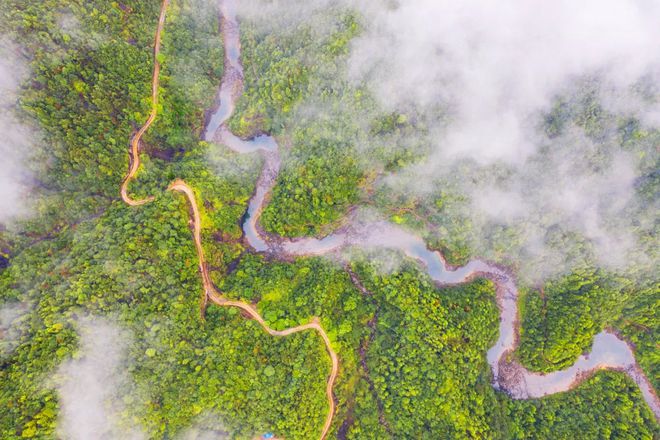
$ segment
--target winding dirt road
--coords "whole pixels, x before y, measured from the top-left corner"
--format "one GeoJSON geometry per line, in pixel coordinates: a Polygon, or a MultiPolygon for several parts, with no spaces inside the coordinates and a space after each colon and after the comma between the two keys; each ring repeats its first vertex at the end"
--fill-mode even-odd
{"type": "MultiPolygon", "coordinates": [[[[613,369],[625,372],[635,381],[656,418],[660,421],[660,402],[654,389],[635,360],[632,348],[614,333],[605,331],[596,335],[591,353],[580,357],[571,368],[544,375],[529,371],[516,362],[507,360],[519,345],[518,292],[513,276],[506,270],[486,261],[474,260],[459,268],[450,267],[439,252],[428,249],[422,239],[399,227],[386,222],[362,221],[356,217],[350,218],[346,226],[322,239],[306,238],[287,240],[262,234],[258,225],[258,219],[279,172],[280,160],[276,141],[270,136],[262,136],[246,141],[234,136],[226,125],[242,88],[243,73],[239,58],[240,44],[233,0],[220,0],[221,19],[225,53],[225,70],[219,94],[220,105],[209,122],[203,138],[221,142],[238,153],[260,152],[264,157],[264,166],[254,194],[249,203],[247,218],[243,226],[249,244],[257,251],[270,253],[277,257],[309,256],[338,252],[347,246],[380,247],[395,249],[422,263],[433,280],[442,285],[457,285],[482,277],[492,280],[497,288],[497,303],[500,310],[499,336],[495,345],[488,350],[487,356],[493,375],[493,386],[518,399],[536,398],[570,389],[599,369],[613,369]]],[[[209,275],[201,241],[200,214],[193,189],[182,180],[178,179],[170,184],[167,190],[180,192],[185,196],[190,206],[194,240],[206,299],[220,306],[239,308],[256,321],[271,335],[281,337],[308,330],[316,331],[322,338],[332,363],[326,388],[329,410],[320,436],[321,440],[327,437],[336,411],[333,392],[340,362],[326,333],[315,317],[309,323],[284,330],[275,330],[269,327],[252,304],[227,299],[214,286],[209,275]]],[[[169,0],[163,0],[154,45],[154,69],[152,83],[152,108],[148,119],[131,140],[129,171],[121,186],[122,200],[132,206],[144,205],[155,198],[152,196],[137,200],[128,195],[128,185],[138,171],[140,163],[139,153],[141,138],[157,117],[159,71],[160,67],[157,58],[160,48],[160,39],[169,0]]]]}
{"type": "Polygon", "coordinates": [[[156,30],[153,53],[154,66],[152,78],[151,110],[147,120],[132,138],[130,143],[131,147],[129,155],[129,170],[121,185],[121,196],[123,201],[131,206],[139,206],[151,201],[155,198],[152,196],[139,200],[132,199],[128,194],[128,186],[130,182],[134,177],[139,169],[140,161],[139,157],[140,143],[143,136],[148,129],[156,119],[159,94],[158,91],[159,87],[160,65],[157,57],[160,52],[161,40],[161,36],[165,21],[167,8],[169,4],[169,0],[163,0],[160,12],[158,25],[156,30]]]}
{"type": "MultiPolygon", "coordinates": [[[[254,306],[245,302],[226,299],[214,286],[210,278],[203,250],[201,239],[201,223],[200,214],[193,189],[181,179],[177,179],[169,185],[168,190],[180,192],[185,196],[191,209],[191,220],[193,228],[193,238],[198,258],[199,267],[206,298],[219,306],[239,308],[260,324],[267,333],[273,336],[282,337],[309,330],[317,332],[321,337],[332,364],[326,387],[326,392],[329,410],[320,435],[321,440],[326,438],[331,426],[336,408],[333,393],[334,384],[338,375],[339,359],[326,332],[320,324],[319,318],[315,317],[308,323],[283,330],[277,330],[270,328],[254,306]]],[[[140,162],[139,154],[141,138],[155,120],[157,116],[158,95],[160,68],[158,57],[160,51],[161,35],[165,22],[167,8],[170,0],[162,0],[160,15],[155,37],[154,48],[154,66],[152,80],[152,106],[151,111],[145,123],[132,138],[131,143],[129,170],[121,185],[120,193],[123,201],[131,206],[141,206],[155,199],[152,195],[143,199],[133,199],[128,194],[128,185],[135,176],[139,168],[140,162]]]]}
{"type": "Polygon", "coordinates": [[[253,306],[245,302],[226,299],[213,285],[208,272],[201,241],[200,215],[193,190],[182,179],[176,179],[167,189],[183,193],[188,201],[192,211],[193,235],[206,296],[211,302],[224,307],[235,307],[244,311],[253,319],[259,323],[266,332],[273,336],[281,337],[308,330],[313,330],[319,333],[324,342],[327,351],[331,359],[332,365],[326,388],[329,410],[320,438],[324,439],[329,431],[334,416],[335,406],[333,395],[334,384],[338,373],[339,361],[338,356],[331,346],[331,342],[327,334],[320,324],[317,317],[312,318],[310,323],[305,324],[283,330],[272,329],[253,306]]]}

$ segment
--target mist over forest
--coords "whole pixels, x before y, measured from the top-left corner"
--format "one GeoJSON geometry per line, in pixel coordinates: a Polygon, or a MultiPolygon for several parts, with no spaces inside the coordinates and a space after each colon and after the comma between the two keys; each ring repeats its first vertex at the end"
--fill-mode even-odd
{"type": "Polygon", "coordinates": [[[660,129],[660,3],[650,0],[523,1],[369,0],[89,0],[4,1],[0,6],[0,365],[0,438],[344,439],[480,438],[495,439],[650,439],[660,437],[659,285],[660,129]]]}
{"type": "Polygon", "coordinates": [[[390,150],[393,156],[414,145],[422,155],[399,169],[383,175],[378,183],[387,191],[443,217],[448,216],[471,225],[457,234],[473,253],[496,260],[513,261],[530,280],[536,281],[571,270],[572,266],[586,262],[615,270],[657,266],[657,243],[645,239],[656,232],[657,192],[655,177],[660,109],[657,87],[660,65],[656,55],[660,33],[656,25],[659,7],[651,2],[585,2],[578,6],[570,2],[534,3],[515,1],[485,7],[482,2],[343,2],[340,6],[323,1],[298,3],[249,1],[239,4],[239,15],[271,33],[273,28],[283,31],[311,22],[316,33],[331,33],[333,24],[323,20],[324,9],[343,8],[358,12],[359,34],[349,43],[347,53],[335,72],[334,84],[368,92],[378,105],[377,113],[345,105],[332,114],[323,98],[313,95],[301,102],[299,111],[315,124],[321,119],[351,118],[360,131],[344,142],[358,146],[355,156],[367,155],[363,168],[374,169],[374,148],[390,150]],[[375,118],[388,111],[405,121],[397,130],[406,132],[402,139],[368,132],[375,118]]]}

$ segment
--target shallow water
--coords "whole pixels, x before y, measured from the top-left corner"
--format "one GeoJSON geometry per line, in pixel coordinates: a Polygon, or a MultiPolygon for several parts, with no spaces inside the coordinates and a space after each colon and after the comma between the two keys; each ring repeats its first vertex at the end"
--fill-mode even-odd
{"type": "Polygon", "coordinates": [[[527,397],[540,397],[562,391],[570,387],[580,374],[586,372],[610,366],[616,366],[622,369],[633,368],[635,364],[635,358],[628,345],[612,333],[603,332],[598,334],[594,337],[592,352],[588,355],[583,355],[570,367],[564,370],[554,372],[543,375],[526,371],[523,376],[526,383],[527,397]]]}
{"type": "Polygon", "coordinates": [[[217,132],[217,139],[225,145],[234,151],[242,154],[263,151],[278,151],[278,145],[273,137],[266,135],[260,135],[248,140],[244,140],[236,136],[232,133],[223,125],[217,132]]]}
{"type": "Polygon", "coordinates": [[[493,374],[493,387],[505,391],[515,398],[536,398],[568,390],[587,373],[604,368],[623,370],[637,383],[645,399],[658,419],[660,419],[660,403],[652,387],[636,363],[633,352],[627,343],[614,334],[604,331],[595,336],[591,353],[579,357],[570,368],[547,374],[530,372],[515,362],[508,363],[502,360],[506,354],[515,351],[517,344],[518,293],[514,279],[507,271],[493,264],[476,259],[459,268],[449,268],[440,252],[429,249],[423,239],[400,227],[383,221],[361,223],[352,218],[350,224],[339,231],[320,239],[307,237],[289,240],[282,239],[272,243],[260,234],[257,225],[268,195],[276,182],[280,167],[279,149],[276,140],[272,136],[262,135],[246,141],[234,136],[225,124],[234,111],[235,103],[243,84],[243,71],[240,61],[240,42],[234,0],[223,0],[221,4],[226,67],[218,97],[220,104],[209,120],[204,136],[208,140],[215,140],[240,153],[260,152],[264,158],[264,166],[249,205],[243,228],[248,244],[259,252],[268,252],[286,256],[321,255],[339,251],[348,246],[357,246],[365,248],[384,248],[397,250],[420,262],[433,280],[442,285],[454,285],[464,283],[477,276],[489,278],[497,286],[497,303],[500,311],[499,338],[486,354],[493,374]],[[511,374],[500,371],[502,365],[511,374]]]}
{"type": "Polygon", "coordinates": [[[232,1],[220,1],[221,25],[221,29],[223,38],[224,54],[224,70],[222,82],[216,100],[219,104],[218,108],[212,113],[204,133],[203,140],[212,141],[217,133],[219,128],[230,118],[234,110],[236,98],[237,88],[242,85],[243,75],[243,69],[240,60],[240,37],[236,13],[235,3],[232,1]]]}
{"type": "Polygon", "coordinates": [[[207,126],[204,132],[203,139],[208,141],[212,141],[215,134],[218,130],[220,126],[226,122],[233,112],[233,105],[229,104],[233,101],[230,99],[231,91],[227,86],[222,85],[217,99],[220,101],[220,105],[216,111],[211,116],[207,124],[207,126]]]}

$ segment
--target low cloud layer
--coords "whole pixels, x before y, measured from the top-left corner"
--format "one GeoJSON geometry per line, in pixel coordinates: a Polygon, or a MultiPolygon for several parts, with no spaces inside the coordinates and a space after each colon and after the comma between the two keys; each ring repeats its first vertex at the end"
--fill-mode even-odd
{"type": "Polygon", "coordinates": [[[29,304],[18,302],[11,302],[3,305],[0,309],[0,357],[5,356],[13,351],[16,347],[23,332],[23,324],[30,308],[29,304]]]}
{"type": "Polygon", "coordinates": [[[190,427],[181,432],[176,438],[178,440],[225,440],[231,438],[230,432],[226,430],[218,415],[212,413],[208,413],[197,418],[196,422],[190,427]]]}
{"type": "Polygon", "coordinates": [[[384,107],[400,112],[412,107],[439,116],[428,140],[433,151],[424,163],[404,171],[388,181],[392,188],[425,195],[448,181],[471,199],[467,216],[473,224],[476,251],[496,259],[498,252],[488,245],[494,230],[513,226],[521,243],[508,249],[532,277],[564,270],[562,250],[548,248],[549,233],[554,227],[586,237],[598,263],[608,267],[620,267],[636,249],[635,221],[653,214],[652,206],[645,209],[636,198],[636,183],[657,156],[657,150],[646,147],[626,151],[621,148],[617,125],[627,118],[635,118],[647,132],[659,127],[660,102],[654,86],[660,78],[660,4],[649,1],[592,0],[576,3],[562,0],[555,2],[512,0],[494,3],[471,0],[462,2],[401,0],[388,9],[380,2],[359,3],[365,18],[366,31],[353,43],[349,72],[354,81],[368,85],[384,107]],[[549,136],[546,124],[559,104],[577,109],[572,114],[564,115],[561,129],[549,136]]]}
{"type": "Polygon", "coordinates": [[[383,105],[397,109],[409,104],[428,108],[439,105],[448,108],[452,123],[436,147],[442,158],[469,157],[482,163],[497,160],[519,163],[537,150],[535,115],[552,105],[552,99],[572,82],[586,75],[597,75],[617,87],[626,87],[650,72],[658,73],[660,42],[660,4],[652,1],[587,0],[577,4],[568,0],[544,1],[510,0],[502,2],[430,0],[418,1],[402,0],[389,9],[381,1],[357,2],[365,17],[366,32],[353,43],[351,74],[358,81],[367,80],[383,105]]]}
{"type": "Polygon", "coordinates": [[[58,426],[58,436],[73,440],[108,439],[120,438],[130,440],[138,440],[146,438],[142,431],[135,427],[126,427],[121,422],[121,413],[123,409],[121,389],[126,389],[128,378],[124,370],[126,364],[125,351],[127,344],[127,335],[111,322],[101,318],[87,318],[80,320],[78,327],[80,342],[80,351],[77,356],[61,365],[58,371],[56,381],[60,407],[58,426]]]}
{"type": "Polygon", "coordinates": [[[300,24],[312,25],[314,31],[325,32],[329,22],[322,19],[329,8],[346,3],[345,1],[339,0],[253,0],[242,1],[234,1],[237,14],[242,19],[256,24],[262,30],[267,32],[284,29],[290,29],[300,24]]]}
{"type": "MultiPolygon", "coordinates": [[[[433,0],[346,0],[332,3],[322,0],[306,2],[303,9],[288,8],[287,2],[252,0],[240,3],[241,17],[266,28],[284,32],[318,12],[339,4],[359,12],[363,32],[351,42],[345,74],[354,87],[367,87],[385,111],[402,113],[422,122],[424,133],[406,134],[406,141],[428,146],[424,160],[382,180],[389,191],[427,200],[451,193],[460,201],[453,212],[443,211],[438,215],[456,216],[472,226],[468,239],[473,252],[485,257],[522,264],[530,279],[562,272],[585,256],[606,267],[620,268],[655,258],[647,252],[657,200],[642,199],[640,182],[648,181],[659,161],[657,146],[660,121],[660,3],[650,0],[587,0],[583,2],[508,0],[498,2],[433,0]],[[581,257],[571,259],[567,245],[585,239],[581,257]],[[636,127],[624,140],[625,124],[636,127]],[[645,235],[646,249],[640,245],[639,235],[645,235]]],[[[387,148],[388,139],[371,139],[366,142],[387,148]]],[[[314,97],[303,105],[315,108],[314,97]]]]}
{"type": "Polygon", "coordinates": [[[33,144],[33,137],[29,128],[22,123],[18,118],[16,109],[19,89],[27,74],[27,69],[15,46],[5,41],[0,40],[0,131],[2,135],[0,139],[0,199],[0,223],[5,223],[25,214],[27,210],[24,204],[30,178],[30,173],[26,162],[33,144]]]}
{"type": "MultiPolygon", "coordinates": [[[[88,440],[92,439],[107,440],[143,440],[150,437],[147,430],[142,426],[136,409],[144,404],[146,399],[141,383],[135,382],[129,372],[136,359],[128,358],[129,349],[134,343],[134,335],[107,317],[87,316],[76,320],[76,328],[79,339],[78,349],[73,357],[61,363],[49,384],[57,391],[59,407],[57,426],[57,437],[69,440],[88,440]]],[[[179,440],[231,439],[231,433],[226,429],[221,417],[209,411],[201,414],[187,427],[173,437],[179,440]]],[[[4,310],[0,315],[4,326],[4,310]]]]}

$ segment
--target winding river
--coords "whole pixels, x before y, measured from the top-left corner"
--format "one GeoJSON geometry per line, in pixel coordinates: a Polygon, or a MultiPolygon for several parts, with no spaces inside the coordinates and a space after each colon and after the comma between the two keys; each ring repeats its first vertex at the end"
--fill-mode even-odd
{"type": "Polygon", "coordinates": [[[210,119],[204,135],[205,140],[221,143],[238,153],[260,152],[264,159],[263,169],[250,202],[243,228],[248,243],[254,250],[282,257],[320,255],[339,251],[352,245],[367,248],[385,248],[397,250],[420,262],[434,281],[440,285],[454,285],[468,282],[477,277],[487,278],[495,284],[497,303],[500,313],[499,336],[496,342],[487,352],[487,359],[493,374],[493,386],[508,393],[514,399],[537,398],[571,389],[599,369],[619,370],[627,373],[639,387],[644,398],[658,420],[660,420],[660,399],[637,363],[631,346],[613,332],[603,331],[595,336],[591,352],[583,355],[569,368],[546,374],[535,373],[526,369],[514,360],[509,360],[519,344],[518,309],[518,290],[513,276],[507,269],[480,259],[472,260],[463,267],[451,268],[439,252],[430,250],[421,238],[400,227],[384,221],[362,221],[353,213],[348,220],[348,225],[321,239],[307,237],[288,240],[264,234],[257,222],[270,193],[276,182],[280,167],[279,147],[273,137],[263,135],[250,140],[240,139],[233,135],[226,124],[243,89],[243,70],[240,61],[240,42],[235,0],[220,0],[221,22],[225,51],[225,72],[218,96],[219,106],[210,119]]]}
{"type": "MultiPolygon", "coordinates": [[[[311,330],[319,334],[331,361],[331,366],[326,385],[326,394],[328,402],[328,410],[320,436],[321,440],[325,439],[331,427],[336,408],[333,391],[339,368],[339,359],[326,332],[322,326],[318,317],[313,317],[309,323],[282,330],[276,330],[270,327],[252,304],[225,298],[221,292],[216,289],[211,280],[204,254],[201,237],[201,218],[194,191],[184,180],[176,179],[168,187],[168,191],[177,191],[184,195],[190,207],[190,217],[194,242],[204,291],[204,304],[210,301],[219,306],[239,308],[248,316],[257,322],[269,335],[282,337],[301,332],[311,330]]],[[[128,186],[138,172],[140,165],[140,149],[142,137],[157,117],[160,64],[158,60],[162,31],[164,26],[169,0],[162,0],[160,15],[155,36],[153,58],[154,65],[152,79],[151,110],[147,120],[131,139],[129,157],[129,171],[121,184],[120,193],[123,201],[130,206],[139,206],[154,200],[153,195],[143,199],[133,199],[128,193],[128,186]]],[[[222,24],[225,36],[234,33],[238,39],[236,19],[228,23],[225,18],[231,16],[223,9],[222,24]]],[[[240,76],[234,76],[230,68],[224,76],[223,84],[227,83],[230,88],[236,80],[240,76]]],[[[232,56],[239,68],[238,57],[240,53],[237,47],[236,52],[226,50],[226,63],[231,63],[232,56]]],[[[232,112],[234,99],[232,96],[225,104],[229,106],[228,115],[232,112]]],[[[221,98],[225,96],[221,87],[221,98]]],[[[223,111],[222,105],[217,112],[223,111]]],[[[237,148],[237,144],[230,144],[237,148]]]]}
{"type": "MultiPolygon", "coordinates": [[[[225,68],[217,100],[219,104],[208,120],[203,136],[206,140],[221,143],[238,153],[260,153],[264,159],[264,165],[254,193],[249,202],[247,215],[243,227],[248,244],[258,252],[268,253],[281,258],[326,254],[340,251],[349,246],[359,246],[365,248],[386,248],[399,251],[423,265],[432,279],[440,285],[454,285],[468,282],[477,277],[489,278],[496,286],[497,302],[500,312],[499,336],[494,346],[487,351],[487,358],[493,374],[493,386],[518,399],[535,398],[568,390],[599,369],[612,369],[626,372],[637,384],[656,418],[660,420],[660,402],[652,386],[636,362],[632,348],[614,333],[604,331],[595,336],[591,353],[579,357],[573,366],[564,370],[546,374],[535,373],[508,359],[517,347],[519,338],[518,317],[518,290],[513,277],[508,270],[479,259],[457,268],[450,267],[439,252],[428,249],[424,241],[408,231],[384,221],[366,221],[351,213],[346,225],[323,239],[303,238],[289,240],[264,234],[261,230],[258,221],[269,194],[276,182],[281,163],[278,144],[272,136],[262,135],[250,140],[243,140],[232,134],[226,124],[243,89],[243,71],[240,59],[240,42],[235,0],[220,0],[220,22],[225,51],[225,68]]],[[[333,391],[339,367],[339,359],[327,334],[316,316],[307,324],[283,330],[271,329],[252,304],[227,299],[214,286],[210,278],[202,246],[200,216],[194,190],[182,180],[178,179],[170,184],[167,190],[181,192],[189,203],[192,231],[206,300],[220,306],[240,308],[271,335],[280,337],[308,330],[314,331],[320,335],[332,363],[326,386],[328,412],[320,436],[321,440],[327,437],[335,414],[333,391]]],[[[128,186],[139,170],[141,139],[157,116],[160,65],[157,60],[169,0],[163,0],[154,45],[154,67],[152,81],[152,107],[148,119],[130,140],[129,170],[121,185],[121,199],[130,206],[138,206],[152,201],[153,197],[136,200],[128,195],[128,186]]]]}

